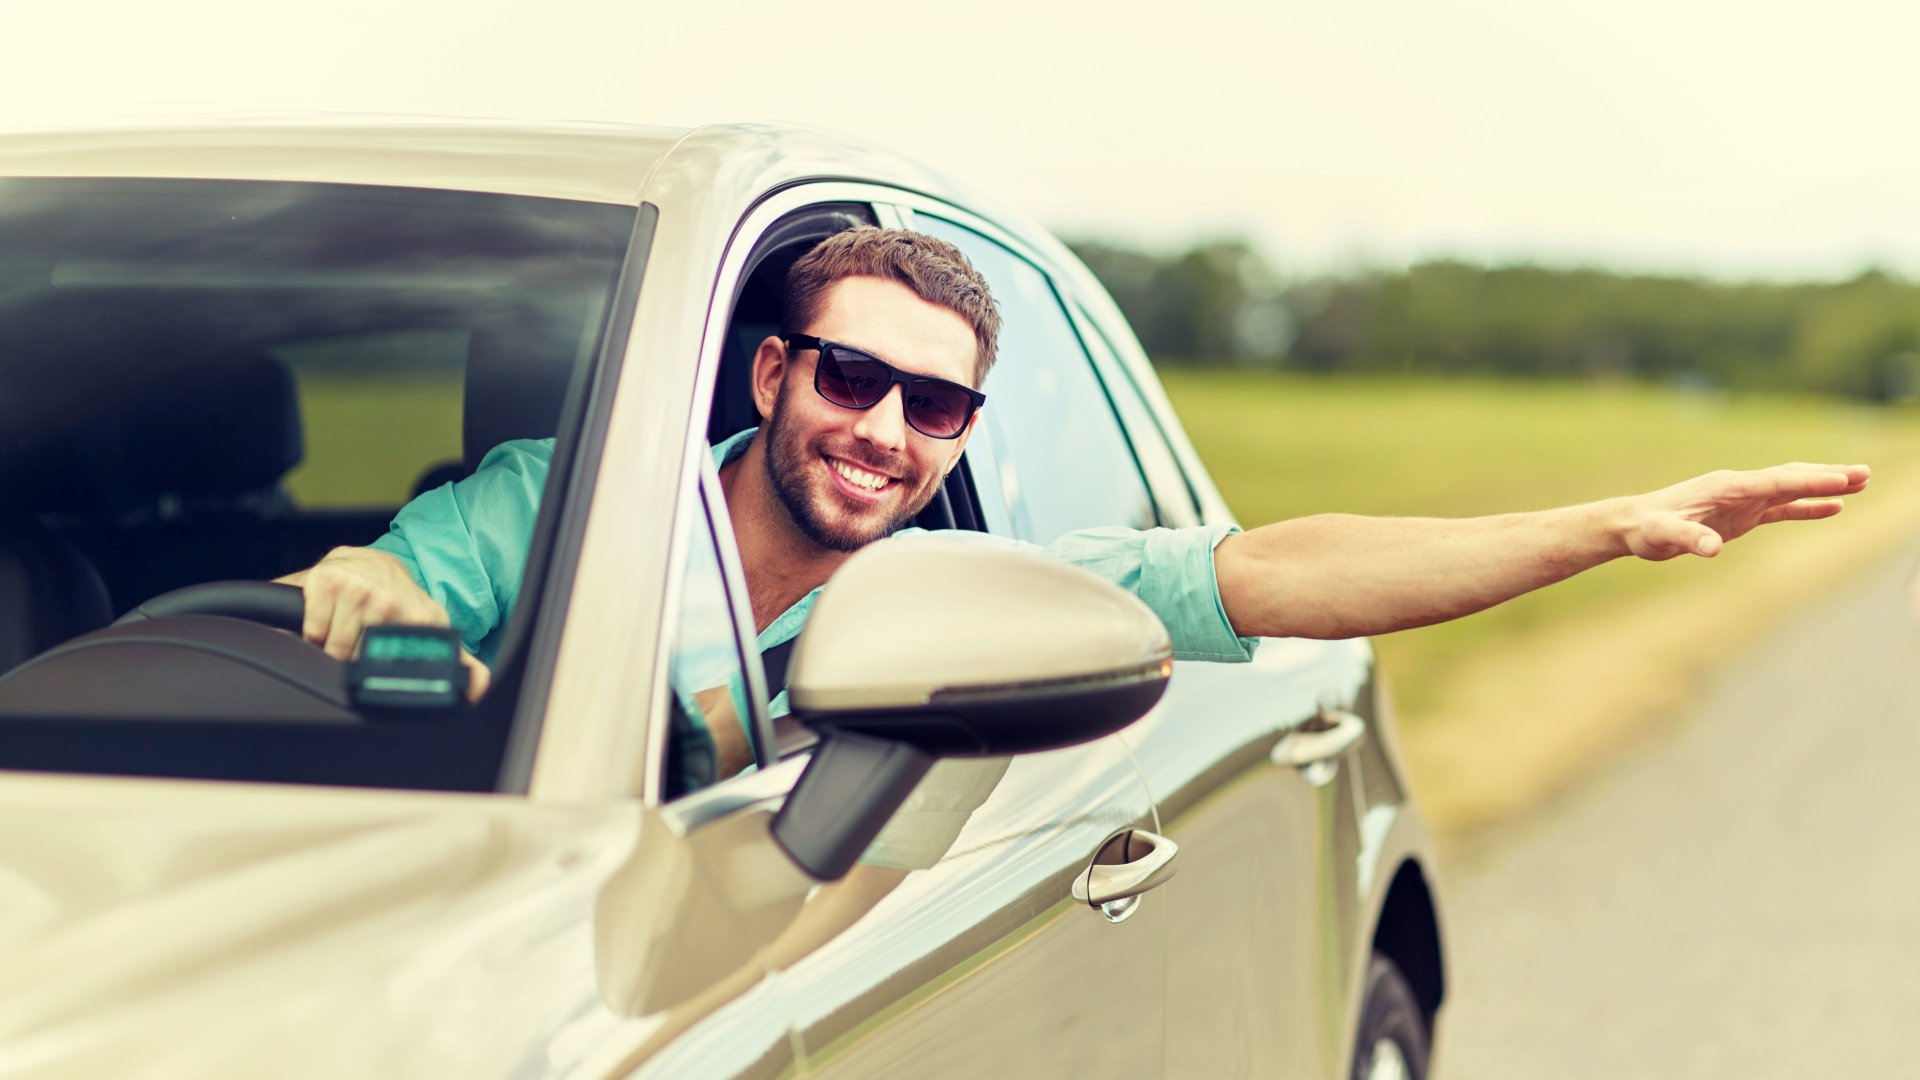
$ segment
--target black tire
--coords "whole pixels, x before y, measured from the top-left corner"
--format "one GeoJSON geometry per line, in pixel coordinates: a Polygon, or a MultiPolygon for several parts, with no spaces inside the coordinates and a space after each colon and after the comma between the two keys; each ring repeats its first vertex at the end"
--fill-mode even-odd
{"type": "Polygon", "coordinates": [[[1429,1041],[1425,1014],[1405,977],[1391,959],[1375,953],[1369,967],[1353,1055],[1352,1080],[1371,1080],[1376,1052],[1385,1058],[1396,1052],[1405,1065],[1404,1076],[1409,1080],[1426,1080],[1429,1041]]]}

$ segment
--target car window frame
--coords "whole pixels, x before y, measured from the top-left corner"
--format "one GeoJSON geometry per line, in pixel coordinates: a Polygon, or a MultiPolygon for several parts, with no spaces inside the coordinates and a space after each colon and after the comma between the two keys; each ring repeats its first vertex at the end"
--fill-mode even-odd
{"type": "MultiPolygon", "coordinates": [[[[148,175],[88,175],[69,177],[9,176],[10,183],[107,184],[165,192],[252,188],[258,192],[309,192],[322,200],[366,200],[425,205],[442,200],[472,209],[487,202],[569,204],[617,216],[604,234],[618,245],[618,258],[610,259],[605,304],[570,368],[555,428],[555,454],[543,486],[518,603],[503,622],[490,695],[461,708],[459,724],[417,724],[383,754],[325,745],[294,754],[305,759],[296,773],[276,778],[220,760],[201,771],[156,768],[150,754],[137,769],[101,769],[90,774],[247,782],[297,782],[363,790],[419,790],[523,797],[531,783],[528,764],[545,728],[553,649],[570,595],[568,584],[578,556],[578,537],[568,533],[568,518],[584,513],[606,420],[598,386],[615,378],[626,355],[626,334],[651,247],[657,214],[648,204],[405,183],[370,184],[214,175],[193,179],[148,175]],[[402,774],[312,765],[330,759],[380,759],[388,768],[412,753],[432,756],[432,771],[402,774]]],[[[270,708],[247,722],[278,724],[285,719],[270,708]]],[[[373,735],[377,725],[356,706],[350,709],[373,735]]],[[[345,734],[356,728],[342,724],[313,730],[345,734]]],[[[311,517],[322,517],[337,507],[311,508],[311,517]]]]}
{"type": "MultiPolygon", "coordinates": [[[[736,302],[760,243],[775,226],[797,212],[825,204],[860,204],[871,208],[881,225],[898,222],[884,210],[888,188],[854,181],[824,180],[787,186],[763,195],[736,223],[714,277],[703,328],[684,447],[675,535],[668,566],[684,566],[688,529],[677,528],[681,513],[693,513],[690,492],[698,492],[703,477],[711,476],[710,492],[705,502],[735,617],[749,692],[755,696],[757,754],[777,754],[777,746],[767,709],[770,699],[737,544],[718,479],[707,431],[736,302]]],[[[664,797],[671,722],[669,699],[673,632],[669,629],[658,636],[651,700],[646,704],[646,733],[640,801],[671,815],[684,828],[690,829],[766,799],[784,796],[798,778],[801,764],[811,758],[811,749],[800,749],[783,758],[762,757],[758,768],[726,778],[673,801],[664,797]]],[[[680,582],[672,581],[661,615],[663,627],[671,627],[681,609],[680,582]]]]}
{"type": "Polygon", "coordinates": [[[545,573],[528,573],[516,606],[528,611],[517,624],[509,618],[495,681],[477,707],[485,710],[496,697],[506,702],[508,727],[495,792],[525,796],[531,792],[536,758],[545,735],[561,639],[567,623],[588,517],[594,498],[616,390],[627,367],[628,346],[639,295],[647,277],[659,215],[656,205],[639,203],[626,258],[606,314],[598,352],[588,369],[577,374],[562,410],[554,457],[542,492],[541,508],[528,554],[529,568],[545,564],[545,573]]]}
{"type": "MultiPolygon", "coordinates": [[[[692,504],[675,517],[676,527],[683,531],[682,544],[711,543],[726,599],[728,623],[740,669],[749,711],[748,733],[754,768],[763,769],[774,762],[775,742],[764,673],[759,654],[745,579],[716,467],[709,452],[692,495],[692,504]]],[[[661,617],[671,629],[663,635],[670,662],[690,603],[685,584],[687,566],[694,554],[690,547],[682,546],[673,574],[680,585],[661,617]]],[[[673,804],[728,780],[724,776],[710,785],[668,801],[673,804]]],[[[670,762],[664,753],[658,764],[664,770],[670,762]]],[[[672,689],[669,685],[667,709],[672,709],[672,689]]]]}
{"type": "Polygon", "coordinates": [[[1197,507],[1200,524],[1236,525],[1238,521],[1219,492],[1156,375],[1154,365],[1118,307],[1091,272],[1076,260],[1073,266],[1062,268],[1056,279],[1067,284],[1098,333],[1112,351],[1114,361],[1154,421],[1165,444],[1183,474],[1191,500],[1197,507]]]}
{"type": "MultiPolygon", "coordinates": [[[[1141,459],[1125,416],[1114,398],[1114,389],[1096,349],[1089,344],[1074,291],[1052,270],[1050,260],[1006,230],[979,215],[951,203],[915,194],[904,194],[897,208],[904,228],[916,228],[916,216],[922,214],[973,232],[1035,270],[1050,290],[1078,346],[1130,458],[1132,468],[1148,498],[1154,517],[1153,527],[1179,524],[1178,518],[1170,519],[1160,492],[1141,459]]],[[[1002,457],[991,441],[988,424],[978,424],[968,452],[984,436],[988,436],[989,458],[995,473],[991,482],[993,492],[1004,500],[1004,491],[997,472],[1002,457]]],[[[1004,518],[990,530],[1004,536],[1016,536],[1011,508],[1003,505],[1004,518]]]]}
{"type": "MultiPolygon", "coordinates": [[[[1075,296],[1065,298],[1069,316],[1116,413],[1127,441],[1156,505],[1162,524],[1174,528],[1202,525],[1200,502],[1189,474],[1177,455],[1160,419],[1140,390],[1137,380],[1125,368],[1117,349],[1075,296]],[[1123,395],[1137,410],[1137,420],[1129,421],[1128,409],[1120,405],[1123,395]],[[1143,439],[1149,446],[1149,454],[1142,455],[1143,439]],[[1157,458],[1157,464],[1149,464],[1148,457],[1157,458]]],[[[1063,288],[1056,277],[1055,288],[1063,288]]]]}

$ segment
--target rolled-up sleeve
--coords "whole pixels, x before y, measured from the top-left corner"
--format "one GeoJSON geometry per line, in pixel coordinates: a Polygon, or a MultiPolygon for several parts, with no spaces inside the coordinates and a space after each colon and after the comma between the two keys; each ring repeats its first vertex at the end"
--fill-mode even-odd
{"type": "Polygon", "coordinates": [[[1213,525],[1189,528],[1137,530],[1118,527],[1089,529],[1067,534],[1045,546],[1044,553],[1087,570],[1135,594],[1158,615],[1170,634],[1177,659],[1222,662],[1250,661],[1259,639],[1237,636],[1228,618],[1219,593],[1213,558],[1214,548],[1227,536],[1239,531],[1235,526],[1213,525]]]}
{"type": "Polygon", "coordinates": [[[450,621],[470,650],[487,662],[497,646],[496,631],[515,602],[522,583],[540,498],[551,463],[552,440],[513,440],[490,449],[471,476],[421,494],[399,511],[386,533],[368,546],[396,557],[425,591],[447,611],[450,621]]]}

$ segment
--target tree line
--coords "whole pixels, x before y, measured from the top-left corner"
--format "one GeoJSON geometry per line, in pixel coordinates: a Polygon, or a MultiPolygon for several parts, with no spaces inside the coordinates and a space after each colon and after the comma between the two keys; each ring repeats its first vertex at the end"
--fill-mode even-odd
{"type": "Polygon", "coordinates": [[[1843,282],[1729,283],[1693,278],[1521,265],[1483,266],[1448,260],[1309,280],[1283,281],[1251,246],[1239,240],[1211,241],[1165,255],[1098,240],[1069,243],[1108,288],[1157,363],[1265,366],[1305,372],[1565,378],[1643,378],[1742,390],[1810,391],[1873,400],[1909,399],[1920,389],[1920,285],[1873,269],[1843,282]]]}

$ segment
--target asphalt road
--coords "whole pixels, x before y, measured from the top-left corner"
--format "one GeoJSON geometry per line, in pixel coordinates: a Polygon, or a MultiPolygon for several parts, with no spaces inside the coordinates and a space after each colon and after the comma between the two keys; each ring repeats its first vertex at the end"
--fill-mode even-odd
{"type": "Polygon", "coordinates": [[[1906,600],[1920,545],[1885,565],[1867,569],[1709,677],[1698,702],[1642,744],[1529,820],[1479,837],[1444,870],[1455,979],[1438,1075],[1444,1078],[1744,1078],[1920,1075],[1920,674],[1920,628],[1906,600]]]}

